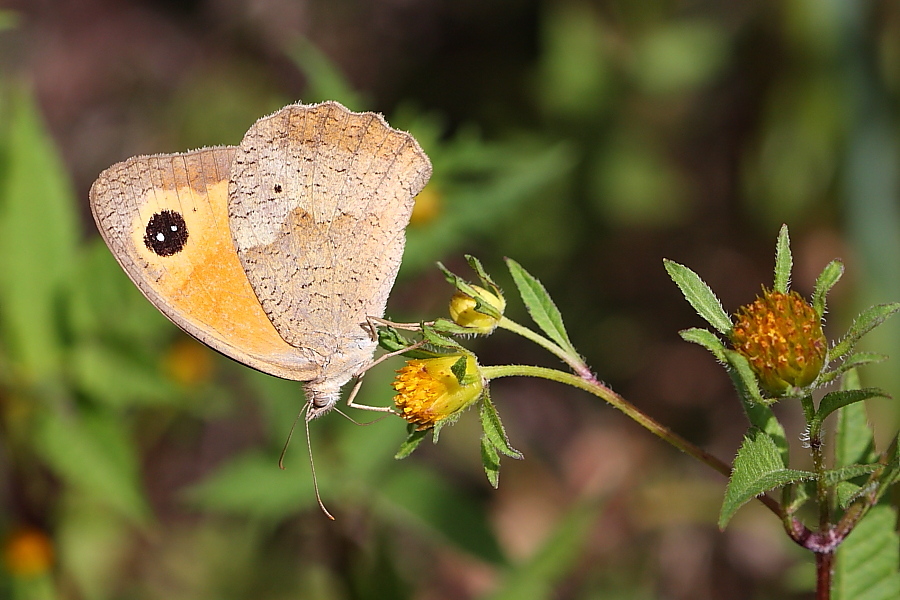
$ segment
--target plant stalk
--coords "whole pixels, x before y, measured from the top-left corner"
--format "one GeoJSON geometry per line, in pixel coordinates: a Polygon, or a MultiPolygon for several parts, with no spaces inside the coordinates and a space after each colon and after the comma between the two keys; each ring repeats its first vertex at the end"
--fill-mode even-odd
{"type": "MultiPolygon", "coordinates": [[[[588,380],[573,374],[543,367],[524,365],[482,366],[482,374],[488,379],[513,376],[538,377],[565,384],[584,390],[602,399],[655,435],[681,451],[697,459],[727,477],[731,476],[731,467],[716,457],[708,453],[654,420],[615,392],[592,377],[588,380]]],[[[784,518],[781,506],[769,496],[764,495],[757,498],[780,518],[784,518]]]]}

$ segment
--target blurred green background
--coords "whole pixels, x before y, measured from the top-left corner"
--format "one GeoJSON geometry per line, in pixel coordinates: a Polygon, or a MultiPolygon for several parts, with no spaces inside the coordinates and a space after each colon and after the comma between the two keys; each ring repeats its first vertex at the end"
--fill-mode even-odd
{"type": "MultiPolygon", "coordinates": [[[[864,305],[900,300],[900,121],[900,4],[886,0],[648,1],[79,0],[1,0],[0,9],[0,525],[4,554],[0,598],[123,599],[539,599],[770,599],[811,597],[812,559],[787,541],[778,522],[759,506],[747,506],[723,534],[714,527],[725,480],[687,459],[587,395],[542,381],[500,380],[491,390],[514,444],[526,461],[504,461],[498,492],[490,489],[480,466],[477,417],[471,414],[401,463],[392,458],[405,433],[397,418],[360,428],[334,414],[312,425],[311,435],[323,498],[338,520],[329,523],[315,506],[304,442],[295,438],[280,472],[277,456],[303,400],[300,388],[236,365],[188,339],[146,302],[109,255],[89,219],[87,191],[100,170],[129,156],[237,142],[255,119],[290,102],[336,99],[352,108],[382,111],[392,125],[413,132],[434,162],[434,177],[421,198],[387,316],[400,321],[443,316],[450,291],[433,264],[438,260],[465,274],[464,252],[479,256],[509,293],[511,317],[525,319],[501,260],[510,255],[543,281],[563,312],[573,340],[600,378],[649,414],[725,460],[733,458],[747,424],[724,372],[704,350],[681,341],[677,330],[702,324],[661,268],[663,256],[691,266],[711,284],[731,313],[771,282],[774,241],[781,222],[790,226],[795,257],[794,288],[807,295],[819,270],[832,258],[843,257],[849,272],[831,295],[827,335],[835,338],[864,305]]],[[[484,364],[525,363],[558,366],[555,360],[519,339],[502,333],[471,344],[484,364]]],[[[896,357],[863,373],[864,382],[900,394],[900,331],[894,322],[866,339],[866,347],[896,357]]],[[[387,404],[393,364],[367,375],[364,402],[387,404]]],[[[868,406],[880,440],[896,430],[896,405],[885,400],[868,406]]],[[[799,405],[778,406],[801,461],[799,405]]]]}

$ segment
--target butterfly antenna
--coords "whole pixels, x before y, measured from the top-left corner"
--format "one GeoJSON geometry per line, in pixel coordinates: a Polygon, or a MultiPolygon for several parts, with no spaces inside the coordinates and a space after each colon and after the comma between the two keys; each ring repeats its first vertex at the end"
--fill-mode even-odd
{"type": "Polygon", "coordinates": [[[335,520],[334,516],[327,510],[321,498],[317,482],[317,478],[315,468],[309,433],[309,419],[304,419],[308,452],[308,457],[309,455],[312,476],[316,498],[320,508],[325,515],[331,520],[335,520]]]}
{"type": "MultiPolygon", "coordinates": [[[[284,470],[285,468],[283,463],[286,452],[293,435],[297,423],[304,412],[308,412],[309,403],[307,402],[301,409],[294,421],[286,440],[279,458],[278,465],[280,469],[284,470]]],[[[308,437],[308,430],[307,432],[307,439],[308,437]]]]}

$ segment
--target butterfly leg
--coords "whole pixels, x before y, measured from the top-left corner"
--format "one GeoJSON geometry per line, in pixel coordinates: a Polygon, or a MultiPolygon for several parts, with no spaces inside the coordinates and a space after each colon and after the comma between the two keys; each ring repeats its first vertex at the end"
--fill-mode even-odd
{"type": "Polygon", "coordinates": [[[354,400],[362,384],[362,378],[367,371],[385,360],[404,353],[410,350],[418,348],[425,344],[425,340],[420,340],[411,346],[395,351],[384,354],[375,359],[365,366],[356,376],[357,380],[348,397],[347,402],[349,407],[378,412],[385,412],[397,414],[392,407],[377,407],[355,403],[354,400]]]}

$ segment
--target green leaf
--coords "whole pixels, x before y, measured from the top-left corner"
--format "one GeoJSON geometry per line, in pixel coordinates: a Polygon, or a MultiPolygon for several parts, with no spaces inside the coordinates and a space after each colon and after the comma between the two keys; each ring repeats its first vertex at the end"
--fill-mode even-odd
{"type": "Polygon", "coordinates": [[[722,363],[727,363],[726,352],[727,348],[721,340],[714,334],[706,329],[698,328],[685,329],[678,334],[686,341],[700,345],[708,350],[722,363]]]}
{"type": "Polygon", "coordinates": [[[520,294],[521,298],[534,322],[564,351],[577,356],[577,352],[572,344],[564,327],[560,312],[541,283],[531,275],[514,260],[507,258],[506,263],[520,294]]]}
{"type": "Polygon", "coordinates": [[[729,372],[742,399],[746,402],[752,404],[769,405],[773,403],[775,399],[770,399],[763,397],[760,391],[756,376],[746,358],[741,354],[733,350],[725,349],[724,354],[729,367],[729,372]]]}
{"type": "Polygon", "coordinates": [[[499,415],[487,394],[485,394],[480,405],[480,417],[484,435],[488,440],[498,451],[507,456],[516,459],[524,459],[522,453],[512,447],[509,442],[507,435],[500,419],[499,415]]]}
{"type": "Polygon", "coordinates": [[[555,528],[533,555],[506,572],[505,576],[494,592],[482,600],[540,600],[556,597],[553,593],[555,584],[561,581],[580,564],[584,546],[590,536],[598,511],[596,503],[583,503],[574,505],[558,522],[555,528]]]}
{"type": "Polygon", "coordinates": [[[845,509],[862,496],[864,490],[863,486],[847,481],[842,481],[835,485],[835,489],[837,501],[840,508],[845,509]]]}
{"type": "Polygon", "coordinates": [[[884,463],[884,468],[878,478],[878,488],[876,492],[876,500],[881,498],[900,477],[900,435],[896,435],[886,453],[884,463]]]}
{"type": "Polygon", "coordinates": [[[841,482],[861,476],[870,474],[876,471],[880,466],[876,464],[853,464],[830,470],[826,470],[823,474],[823,479],[830,485],[835,485],[841,482]]]}
{"type": "Polygon", "coordinates": [[[891,303],[872,306],[861,313],[854,320],[847,333],[834,347],[829,353],[829,360],[833,361],[849,353],[860,339],[867,333],[884,322],[888,318],[900,310],[900,303],[891,303]]]}
{"type": "Polygon", "coordinates": [[[864,388],[866,389],[844,390],[827,393],[821,400],[817,411],[811,424],[811,427],[821,426],[821,423],[833,412],[841,408],[870,398],[876,397],[891,398],[886,392],[877,388],[864,388]]]}
{"type": "Polygon", "coordinates": [[[124,433],[119,419],[111,413],[83,414],[78,416],[68,413],[48,411],[43,414],[35,433],[35,447],[62,481],[111,510],[137,523],[145,522],[150,512],[145,502],[138,472],[138,462],[135,449],[124,433]]]}
{"type": "Polygon", "coordinates": [[[888,356],[880,353],[859,352],[850,355],[843,360],[840,365],[831,371],[825,372],[817,379],[816,386],[820,386],[830,382],[842,375],[846,372],[861,366],[882,362],[888,359],[888,356]]]}
{"type": "Polygon", "coordinates": [[[772,489],[793,483],[814,478],[815,473],[784,468],[785,464],[780,451],[774,440],[761,430],[753,428],[745,439],[735,460],[734,467],[726,492],[718,523],[720,529],[724,529],[737,510],[752,499],[772,489]]]}
{"type": "Polygon", "coordinates": [[[482,436],[480,445],[482,461],[486,476],[492,487],[497,489],[499,485],[500,456],[497,449],[486,436],[482,436]]]}
{"type": "Polygon", "coordinates": [[[241,455],[219,467],[201,482],[189,488],[184,496],[192,505],[214,512],[279,520],[311,506],[316,499],[312,479],[307,471],[283,470],[279,468],[277,458],[257,451],[252,451],[241,455]]]}
{"type": "Polygon", "coordinates": [[[387,523],[393,522],[404,530],[417,527],[439,540],[491,564],[503,564],[505,560],[487,517],[488,513],[482,505],[460,491],[461,486],[454,486],[440,478],[434,473],[412,463],[393,471],[390,476],[383,479],[366,500],[367,506],[372,506],[387,523]]]}
{"type": "Polygon", "coordinates": [[[755,375],[746,359],[740,354],[735,351],[726,349],[725,354],[728,366],[728,372],[737,391],[748,419],[752,425],[763,431],[775,441],[783,457],[784,464],[788,464],[789,452],[789,447],[783,427],[777,419],[769,406],[774,401],[765,398],[760,394],[755,375]]]}
{"type": "Polygon", "coordinates": [[[0,10],[0,32],[18,27],[19,23],[21,22],[20,13],[16,11],[2,9],[4,10],[0,10]]]}
{"type": "Polygon", "coordinates": [[[352,110],[364,110],[368,104],[367,100],[352,88],[348,80],[335,64],[318,47],[305,37],[296,36],[292,45],[288,49],[288,54],[295,64],[303,73],[306,79],[307,89],[303,100],[309,102],[329,100],[338,100],[352,110]]]}
{"type": "Polygon", "coordinates": [[[697,312],[704,319],[718,331],[724,335],[728,335],[733,327],[732,321],[722,307],[721,303],[706,283],[692,270],[671,260],[664,259],[664,265],[671,278],[681,290],[686,299],[697,312]]]}
{"type": "Polygon", "coordinates": [[[787,293],[789,288],[792,268],[792,258],[789,235],[787,225],[783,224],[779,232],[776,245],[776,254],[774,278],[774,290],[783,293],[787,293]]]}
{"type": "Polygon", "coordinates": [[[843,263],[840,260],[836,259],[827,264],[816,280],[815,287],[812,299],[812,306],[821,319],[824,315],[826,311],[826,295],[831,289],[840,279],[844,271],[843,263]]]}
{"type": "MultiPolygon", "coordinates": [[[[868,423],[865,404],[858,403],[846,406],[838,411],[835,435],[835,465],[840,466],[875,462],[873,433],[868,423]]],[[[860,389],[858,374],[855,370],[850,370],[843,377],[841,389],[846,391],[860,389]]]]}
{"type": "Polygon", "coordinates": [[[895,509],[887,505],[879,505],[872,508],[837,549],[831,600],[895,600],[900,597],[900,539],[896,533],[897,517],[895,509]]]}
{"type": "Polygon", "coordinates": [[[407,428],[408,433],[408,437],[401,445],[394,457],[395,459],[400,460],[405,458],[411,454],[420,444],[428,433],[428,429],[422,430],[417,430],[413,424],[409,424],[407,428]]]}
{"type": "Polygon", "coordinates": [[[63,365],[62,312],[67,296],[67,288],[77,254],[80,228],[74,195],[66,172],[30,93],[23,88],[16,88],[8,94],[8,123],[0,123],[0,131],[6,132],[6,139],[0,139],[0,281],[0,335],[14,362],[20,366],[27,380],[41,381],[59,373],[63,365]]]}

